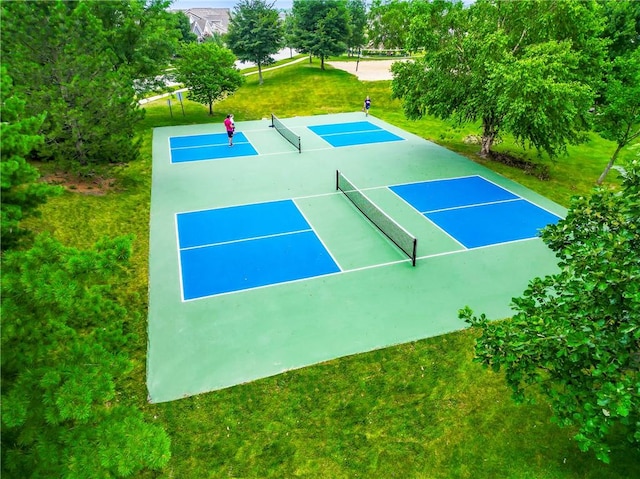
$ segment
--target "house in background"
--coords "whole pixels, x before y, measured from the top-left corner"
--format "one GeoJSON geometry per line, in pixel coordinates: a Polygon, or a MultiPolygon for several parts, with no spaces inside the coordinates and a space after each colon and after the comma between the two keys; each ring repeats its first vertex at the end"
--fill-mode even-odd
{"type": "Polygon", "coordinates": [[[191,27],[191,32],[197,36],[199,42],[204,41],[207,37],[211,37],[215,34],[223,35],[227,33],[230,20],[231,12],[229,8],[190,8],[181,10],[189,19],[191,27]]]}

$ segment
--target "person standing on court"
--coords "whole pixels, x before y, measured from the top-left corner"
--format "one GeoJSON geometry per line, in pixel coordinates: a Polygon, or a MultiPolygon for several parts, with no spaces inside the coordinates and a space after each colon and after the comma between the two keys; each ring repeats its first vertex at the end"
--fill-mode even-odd
{"type": "Polygon", "coordinates": [[[226,129],[229,141],[229,147],[233,146],[233,136],[235,128],[235,125],[233,119],[233,115],[229,114],[225,118],[224,123],[226,129]]]}
{"type": "Polygon", "coordinates": [[[363,110],[364,111],[366,115],[364,116],[368,116],[369,110],[371,105],[371,101],[369,96],[367,96],[364,101],[363,110]]]}

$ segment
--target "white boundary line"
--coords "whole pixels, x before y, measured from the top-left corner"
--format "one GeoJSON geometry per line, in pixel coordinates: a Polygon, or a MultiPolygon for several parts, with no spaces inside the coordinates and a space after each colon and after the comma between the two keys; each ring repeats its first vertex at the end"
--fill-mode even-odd
{"type": "MultiPolygon", "coordinates": [[[[340,136],[354,134],[366,133],[370,133],[382,131],[388,132],[389,131],[379,127],[375,129],[362,130],[348,131],[332,133],[325,134],[321,134],[317,133],[312,130],[311,131],[317,135],[322,137],[335,136],[340,136]]],[[[394,136],[398,136],[400,135],[396,135],[394,136]]]]}
{"type": "Polygon", "coordinates": [[[255,240],[259,240],[289,235],[308,232],[313,232],[312,227],[307,229],[301,230],[289,231],[267,235],[252,237],[237,239],[238,240],[223,241],[216,243],[211,243],[181,248],[180,251],[185,251],[218,246],[239,243],[247,242],[255,240]]]}
{"type": "Polygon", "coordinates": [[[292,280],[275,283],[259,286],[231,291],[215,294],[184,300],[182,301],[185,303],[196,301],[209,298],[241,293],[250,291],[275,287],[286,284],[291,284],[310,280],[323,277],[330,276],[338,275],[343,273],[340,271],[338,272],[330,273],[292,280]]]}
{"type": "MultiPolygon", "coordinates": [[[[418,210],[412,205],[404,198],[391,189],[391,186],[388,186],[387,189],[398,198],[411,208],[415,212],[427,221],[433,226],[439,230],[456,243],[465,250],[468,250],[468,248],[446,231],[437,224],[427,217],[423,213],[418,210]]],[[[417,184],[421,182],[412,183],[412,184],[417,184]]],[[[402,186],[400,185],[391,185],[394,186],[402,186]]],[[[420,258],[417,256],[416,260],[420,258]]]]}
{"type": "MultiPolygon", "coordinates": [[[[518,198],[507,200],[500,200],[495,202],[477,203],[448,208],[444,208],[440,210],[432,210],[421,212],[407,202],[415,210],[422,214],[430,213],[440,211],[444,211],[448,209],[454,209],[468,207],[485,205],[509,201],[513,201],[520,199],[525,201],[553,215],[562,220],[562,217],[550,210],[518,194],[510,189],[503,186],[479,174],[469,175],[455,177],[443,178],[420,181],[401,183],[387,186],[387,188],[397,187],[407,185],[413,185],[425,183],[454,180],[477,177],[517,197],[518,198]]],[[[391,190],[397,196],[404,200],[401,196],[391,190]]]]}
{"type": "MultiPolygon", "coordinates": [[[[223,143],[197,145],[181,147],[177,147],[171,148],[171,151],[178,150],[182,151],[183,150],[195,149],[199,148],[218,147],[227,146],[229,142],[221,142],[223,143]]],[[[235,145],[249,144],[253,146],[250,141],[245,141],[234,142],[234,146],[235,145]]]]}
{"type": "MultiPolygon", "coordinates": [[[[234,294],[238,294],[255,290],[277,287],[282,285],[314,280],[321,278],[346,274],[385,267],[403,263],[411,262],[410,258],[400,260],[361,267],[343,270],[339,272],[323,274],[294,280],[275,283],[250,288],[242,289],[185,300],[182,302],[190,302],[210,298],[234,294]]],[[[432,254],[430,255],[418,256],[415,260],[426,260],[439,257],[465,253],[469,251],[492,248],[514,243],[535,241],[540,239],[539,238],[528,238],[510,241],[468,249],[463,249],[432,254]]]]}
{"type": "Polygon", "coordinates": [[[303,217],[316,237],[334,262],[341,271],[343,271],[343,268],[337,260],[333,255],[330,250],[317,232],[313,227],[312,224],[304,214],[296,202],[292,198],[292,201],[302,217],[303,217]]]}
{"type": "Polygon", "coordinates": [[[181,260],[181,253],[179,233],[178,222],[178,213],[174,213],[174,224],[176,235],[175,234],[176,242],[176,249],[178,261],[178,270],[180,287],[180,291],[181,301],[185,302],[184,292],[183,275],[181,260]]]}
{"type": "Polygon", "coordinates": [[[428,210],[420,213],[424,215],[433,213],[437,213],[449,211],[458,210],[469,208],[499,204],[512,202],[523,201],[527,200],[518,196],[519,197],[509,199],[493,201],[482,203],[477,203],[452,207],[444,208],[433,210],[428,210]]]}
{"type": "MultiPolygon", "coordinates": [[[[297,209],[309,225],[310,229],[242,240],[236,241],[244,241],[288,234],[311,231],[314,233],[330,256],[341,271],[333,273],[322,274],[294,280],[275,283],[256,287],[237,290],[190,299],[184,299],[184,286],[182,280],[182,269],[180,251],[178,231],[177,218],[178,214],[194,213],[218,209],[229,208],[247,205],[247,203],[180,212],[175,214],[176,239],[178,252],[178,263],[182,302],[190,302],[208,298],[234,294],[311,280],[323,277],[374,269],[407,262],[412,262],[410,258],[384,263],[349,269],[344,269],[337,261],[301,210],[296,202],[297,200],[344,194],[337,191],[326,193],[265,201],[249,204],[253,205],[280,202],[289,200],[293,202],[297,209]]],[[[527,238],[502,242],[471,248],[466,247],[441,228],[390,188],[396,186],[477,177],[482,179],[516,196],[518,198],[494,202],[469,205],[464,207],[482,206],[488,204],[500,203],[523,200],[538,207],[559,218],[562,218],[551,211],[480,175],[476,174],[457,177],[435,179],[384,186],[377,186],[359,189],[363,191],[382,189],[388,189],[418,214],[457,243],[462,249],[420,256],[416,256],[416,261],[462,253],[470,251],[497,247],[519,242],[540,241],[540,237],[527,238]]],[[[431,212],[443,211],[448,209],[429,211],[431,212]]],[[[192,247],[183,250],[198,248],[192,247]]],[[[463,207],[456,207],[451,209],[457,209],[463,207]]],[[[322,148],[324,150],[333,148],[322,148]]]]}

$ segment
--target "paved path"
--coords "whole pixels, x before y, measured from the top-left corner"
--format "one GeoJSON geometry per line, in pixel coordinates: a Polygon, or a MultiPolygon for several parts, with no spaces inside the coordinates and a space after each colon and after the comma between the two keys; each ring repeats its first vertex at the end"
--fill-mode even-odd
{"type": "MultiPolygon", "coordinates": [[[[188,88],[182,88],[172,92],[168,92],[139,100],[139,104],[141,105],[174,95],[175,93],[180,92],[188,91],[188,88]]],[[[272,67],[264,68],[262,70],[263,73],[272,70],[288,66],[309,59],[305,55],[304,57],[298,58],[286,63],[272,67]]],[[[245,73],[242,75],[248,76],[258,74],[258,70],[245,73]]]]}
{"type": "Polygon", "coordinates": [[[364,60],[347,62],[335,61],[327,62],[327,64],[335,68],[343,70],[356,76],[362,81],[369,81],[392,80],[391,67],[392,64],[398,61],[406,61],[406,59],[398,58],[399,59],[387,60],[364,60]]]}

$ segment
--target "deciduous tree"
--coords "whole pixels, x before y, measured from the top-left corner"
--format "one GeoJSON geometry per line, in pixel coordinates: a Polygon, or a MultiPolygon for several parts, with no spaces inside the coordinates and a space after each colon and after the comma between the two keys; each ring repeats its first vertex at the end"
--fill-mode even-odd
{"type": "Polygon", "coordinates": [[[640,446],[640,161],[636,160],[626,170],[622,191],[596,188],[590,197],[573,198],[567,218],[545,229],[541,237],[559,258],[560,273],[532,280],[522,296],[513,300],[515,315],[510,320],[491,322],[483,315],[476,318],[468,308],[461,311],[461,317],[480,329],[482,335],[476,340],[476,359],[496,371],[502,370],[517,402],[523,400],[529,386],[537,386],[550,401],[554,420],[564,426],[577,428],[575,438],[582,450],[593,450],[599,459],[608,462],[611,435],[613,431],[625,433],[629,441],[640,446]]]}
{"type": "Polygon", "coordinates": [[[262,66],[275,62],[271,55],[278,52],[282,45],[284,32],[279,17],[278,11],[274,8],[273,3],[269,4],[264,0],[241,0],[234,9],[226,39],[230,48],[240,61],[251,61],[257,65],[260,85],[263,85],[262,66]]]}
{"type": "Polygon", "coordinates": [[[600,185],[606,177],[622,149],[640,136],[640,2],[601,2],[606,19],[604,37],[608,42],[608,63],[605,69],[603,85],[596,102],[595,115],[595,126],[600,135],[616,143],[616,148],[597,182],[600,185]]]}
{"type": "Polygon", "coordinates": [[[614,164],[621,150],[640,136],[640,50],[636,50],[628,55],[618,57],[613,60],[595,111],[596,129],[601,136],[616,143],[616,148],[602,173],[596,183],[601,184],[614,164]]]}
{"type": "Polygon", "coordinates": [[[369,38],[373,46],[377,48],[397,49],[407,47],[407,39],[412,16],[410,2],[403,0],[374,0],[371,5],[368,15],[369,24],[368,31],[369,38]]]}
{"type": "Polygon", "coordinates": [[[190,22],[188,17],[183,11],[178,11],[174,13],[176,17],[178,28],[180,32],[180,41],[186,43],[191,43],[197,41],[197,35],[192,32],[190,22]]]}
{"type": "Polygon", "coordinates": [[[184,39],[184,13],[180,12],[173,13],[167,10],[173,0],[112,0],[108,1],[91,1],[87,2],[92,13],[99,19],[108,47],[113,53],[114,68],[125,74],[131,80],[151,79],[162,74],[176,52],[179,39],[184,39]]]}
{"type": "Polygon", "coordinates": [[[349,36],[346,41],[349,52],[356,51],[366,44],[366,37],[365,32],[367,24],[367,6],[365,0],[348,0],[347,5],[347,9],[349,13],[349,36]]]}
{"type": "Polygon", "coordinates": [[[346,42],[350,35],[349,24],[349,16],[345,0],[318,0],[311,2],[300,0],[294,0],[293,4],[292,13],[294,20],[294,35],[296,39],[295,47],[300,51],[320,58],[321,62],[321,69],[324,69],[324,61],[328,56],[340,54],[347,50],[346,42]]]}
{"type": "Polygon", "coordinates": [[[495,140],[503,133],[511,133],[523,147],[533,147],[553,157],[564,151],[567,145],[583,141],[591,125],[590,109],[600,80],[605,47],[600,35],[602,31],[602,17],[596,1],[587,2],[567,0],[516,2],[497,0],[480,0],[467,8],[445,2],[435,2],[427,7],[424,2],[412,2],[411,25],[408,43],[409,51],[424,47],[425,57],[414,62],[394,64],[394,78],[392,86],[394,95],[402,99],[406,116],[416,118],[428,113],[443,119],[452,118],[460,122],[482,122],[482,155],[488,155],[495,140]],[[427,30],[423,25],[435,25],[427,30]]]}
{"type": "Polygon", "coordinates": [[[189,90],[190,99],[209,106],[209,114],[213,115],[213,103],[232,94],[240,87],[245,79],[235,66],[235,57],[231,51],[212,42],[206,42],[199,44],[184,44],[180,50],[180,56],[175,63],[177,81],[183,83],[189,90]]]}

